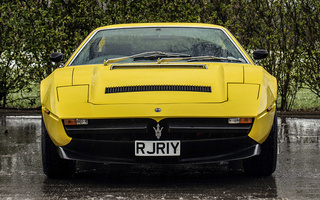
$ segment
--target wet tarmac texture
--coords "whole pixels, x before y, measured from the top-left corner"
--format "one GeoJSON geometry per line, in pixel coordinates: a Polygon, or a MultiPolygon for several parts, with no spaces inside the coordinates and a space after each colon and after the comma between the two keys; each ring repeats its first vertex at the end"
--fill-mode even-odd
{"type": "Polygon", "coordinates": [[[40,116],[0,116],[0,199],[320,199],[320,119],[278,118],[279,130],[279,150],[277,170],[271,177],[248,177],[241,170],[241,162],[204,165],[163,166],[141,165],[111,165],[87,163],[78,163],[76,175],[72,178],[64,180],[50,180],[42,173],[41,154],[40,150],[41,120],[40,116]]]}

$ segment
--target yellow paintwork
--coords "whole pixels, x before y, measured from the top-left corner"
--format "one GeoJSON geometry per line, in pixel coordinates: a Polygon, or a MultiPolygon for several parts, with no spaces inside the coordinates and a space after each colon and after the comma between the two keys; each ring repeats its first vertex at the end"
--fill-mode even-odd
{"type": "MultiPolygon", "coordinates": [[[[56,69],[53,73],[41,82],[41,101],[43,110],[47,109],[51,112],[49,115],[43,112],[44,122],[51,138],[57,146],[64,146],[70,142],[71,138],[67,136],[64,130],[61,119],[73,119],[78,118],[90,119],[113,118],[151,118],[157,121],[165,118],[192,117],[203,117],[220,118],[243,117],[255,118],[253,126],[249,136],[260,143],[264,142],[270,132],[274,117],[277,88],[276,79],[261,67],[254,65],[251,59],[231,34],[223,27],[206,24],[192,24],[171,23],[157,24],[138,24],[116,25],[99,28],[95,30],[114,28],[138,26],[183,26],[218,27],[225,30],[239,47],[250,63],[246,64],[233,63],[195,62],[190,63],[183,61],[177,63],[181,65],[194,65],[199,64],[206,65],[208,69],[194,68],[163,68],[109,69],[113,65],[122,66],[118,63],[83,66],[67,66],[80,48],[93,33],[82,43],[63,68],[56,69]],[[212,93],[163,91],[159,92],[140,92],[105,94],[105,87],[128,86],[135,85],[199,85],[212,87],[212,93]],[[269,106],[274,106],[270,113],[266,111],[269,106]],[[154,112],[155,108],[161,108],[162,112],[154,112]]],[[[131,65],[154,65],[155,63],[134,63],[131,65]]],[[[161,65],[172,65],[172,62],[161,62],[161,65]]]]}
{"type": "Polygon", "coordinates": [[[45,113],[45,109],[46,108],[42,107],[42,115],[44,116],[43,118],[46,128],[48,131],[50,137],[54,144],[58,145],[56,146],[61,146],[64,144],[68,144],[71,140],[71,138],[67,136],[67,135],[62,124],[62,120],[58,117],[51,113],[49,114],[45,113]]]}
{"type": "Polygon", "coordinates": [[[74,85],[72,86],[65,86],[57,87],[57,100],[58,102],[71,103],[87,103],[88,101],[88,90],[89,86],[87,85],[74,85]],[[70,98],[70,96],[72,97],[74,98],[70,98]]]}

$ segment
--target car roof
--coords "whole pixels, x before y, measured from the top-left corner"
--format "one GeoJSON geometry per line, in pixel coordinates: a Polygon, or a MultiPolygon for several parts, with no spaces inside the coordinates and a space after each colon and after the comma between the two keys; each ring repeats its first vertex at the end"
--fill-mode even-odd
{"type": "Polygon", "coordinates": [[[114,28],[122,28],[141,27],[159,27],[157,26],[165,27],[163,26],[171,27],[175,27],[179,26],[184,27],[193,27],[212,28],[218,28],[225,29],[224,27],[216,25],[203,23],[133,23],[129,24],[120,24],[104,26],[97,28],[97,30],[101,29],[114,28]]]}

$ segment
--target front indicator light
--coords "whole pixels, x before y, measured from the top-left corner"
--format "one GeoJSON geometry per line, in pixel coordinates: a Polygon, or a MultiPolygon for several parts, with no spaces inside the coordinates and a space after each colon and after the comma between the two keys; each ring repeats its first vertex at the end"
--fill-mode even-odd
{"type": "Polygon", "coordinates": [[[86,119],[65,119],[64,121],[64,125],[88,125],[88,120],[86,119]]]}
{"type": "Polygon", "coordinates": [[[267,112],[269,112],[274,108],[271,106],[267,108],[267,112]]]}
{"type": "Polygon", "coordinates": [[[50,113],[51,112],[47,109],[45,109],[44,112],[49,115],[50,113]]]}
{"type": "Polygon", "coordinates": [[[252,122],[252,118],[229,118],[228,121],[229,124],[251,124],[252,122]]]}

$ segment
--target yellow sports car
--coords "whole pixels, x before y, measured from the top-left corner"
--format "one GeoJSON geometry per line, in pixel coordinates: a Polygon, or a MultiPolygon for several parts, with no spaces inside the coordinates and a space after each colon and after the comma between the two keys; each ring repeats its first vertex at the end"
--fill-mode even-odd
{"type": "MultiPolygon", "coordinates": [[[[95,30],[88,36],[64,65],[56,70],[41,82],[42,126],[42,156],[44,172],[49,178],[56,178],[70,176],[75,172],[75,161],[134,164],[141,163],[174,164],[201,163],[210,163],[224,161],[243,160],[243,171],[251,175],[265,176],[270,175],[275,171],[277,159],[277,131],[276,104],[277,84],[276,79],[260,66],[256,65],[230,32],[221,26],[196,23],[150,23],[146,24],[126,24],[101,27],[95,30]]],[[[253,54],[254,59],[264,59],[269,53],[265,50],[255,50],[253,54]]],[[[63,61],[63,54],[53,52],[50,56],[52,61],[57,63],[63,61]]]]}

